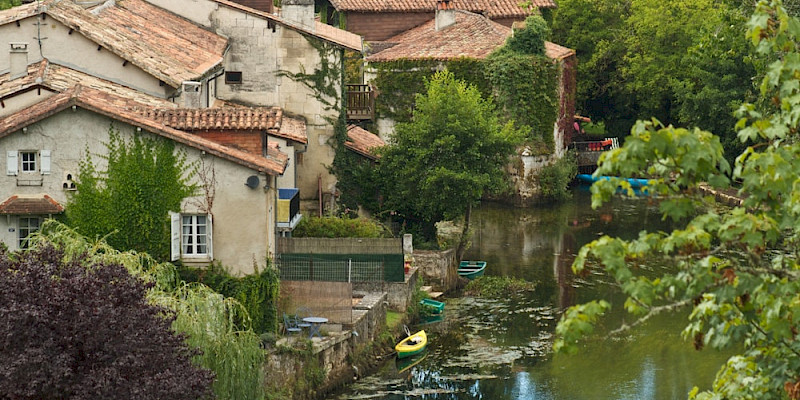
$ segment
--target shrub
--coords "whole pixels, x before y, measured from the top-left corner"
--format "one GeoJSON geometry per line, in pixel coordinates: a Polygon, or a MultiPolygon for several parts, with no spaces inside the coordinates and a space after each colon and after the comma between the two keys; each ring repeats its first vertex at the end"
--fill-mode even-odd
{"type": "Polygon", "coordinates": [[[301,221],[293,232],[293,236],[298,237],[349,238],[373,238],[392,237],[391,233],[382,225],[372,220],[361,218],[319,217],[313,217],[309,218],[305,218],[301,221]]]}
{"type": "Polygon", "coordinates": [[[191,364],[192,357],[199,353],[185,344],[183,335],[178,335],[170,328],[176,315],[163,308],[148,304],[145,294],[149,285],[132,276],[121,264],[96,262],[83,267],[78,261],[67,261],[63,251],[49,245],[18,254],[0,253],[0,355],[0,385],[4,398],[33,399],[86,399],[109,398],[168,399],[194,399],[210,397],[214,373],[191,364]]]}

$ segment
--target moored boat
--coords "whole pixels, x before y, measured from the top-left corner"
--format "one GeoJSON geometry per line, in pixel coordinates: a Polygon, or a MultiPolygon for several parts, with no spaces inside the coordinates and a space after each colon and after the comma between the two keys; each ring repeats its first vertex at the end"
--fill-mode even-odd
{"type": "Polygon", "coordinates": [[[423,299],[419,302],[421,306],[426,309],[432,314],[439,314],[444,311],[445,303],[430,299],[423,299]]]}
{"type": "Polygon", "coordinates": [[[424,330],[420,330],[420,331],[407,337],[398,343],[395,347],[398,358],[406,358],[420,353],[425,350],[427,343],[427,337],[424,330]]]}
{"type": "MultiPolygon", "coordinates": [[[[600,180],[610,180],[611,177],[607,176],[602,176],[596,177],[592,175],[588,174],[579,174],[575,176],[579,181],[587,183],[593,183],[600,180]]],[[[630,184],[632,188],[641,188],[648,185],[648,179],[634,178],[619,178],[626,180],[630,184]]]]}
{"type": "Polygon", "coordinates": [[[486,267],[486,261],[461,261],[458,268],[458,274],[463,277],[467,278],[471,280],[476,278],[482,276],[486,267]]]}

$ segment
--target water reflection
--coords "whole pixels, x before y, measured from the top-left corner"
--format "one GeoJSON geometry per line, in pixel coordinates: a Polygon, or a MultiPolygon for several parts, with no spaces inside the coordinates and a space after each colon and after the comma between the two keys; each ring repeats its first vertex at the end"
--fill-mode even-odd
{"type": "Polygon", "coordinates": [[[444,320],[424,326],[430,339],[426,359],[400,373],[395,363],[389,363],[377,374],[363,380],[339,397],[343,399],[377,398],[382,399],[668,399],[684,398],[694,385],[707,388],[726,355],[710,350],[696,353],[691,344],[680,340],[680,331],[686,320],[686,314],[658,316],[620,338],[590,340],[577,356],[553,356],[551,349],[554,329],[561,311],[568,306],[596,298],[606,298],[615,306],[603,329],[613,329],[625,319],[621,311],[622,296],[600,276],[574,277],[570,267],[580,247],[603,234],[628,238],[636,237],[641,229],[665,230],[670,228],[660,218],[650,199],[621,200],[592,211],[588,193],[576,191],[573,200],[563,205],[534,209],[521,209],[485,204],[475,212],[475,237],[467,258],[487,260],[487,275],[510,275],[537,283],[535,292],[495,300],[466,297],[448,299],[444,320]]]}

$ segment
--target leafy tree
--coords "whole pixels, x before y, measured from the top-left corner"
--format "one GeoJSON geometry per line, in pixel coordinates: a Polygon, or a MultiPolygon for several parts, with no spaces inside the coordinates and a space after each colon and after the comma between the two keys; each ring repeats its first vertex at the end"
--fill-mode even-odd
{"type": "Polygon", "coordinates": [[[7,9],[12,7],[21,5],[21,0],[0,0],[0,10],[7,9]]]}
{"type": "MultiPolygon", "coordinates": [[[[598,174],[625,176],[637,170],[651,176],[650,191],[659,195],[661,211],[667,219],[689,219],[685,228],[668,233],[641,233],[637,239],[626,241],[605,236],[582,248],[573,266],[575,273],[588,273],[588,268],[599,267],[611,276],[626,295],[625,309],[636,317],[630,328],[663,311],[690,308],[689,321],[682,334],[698,348],[734,346],[742,352],[730,358],[721,368],[710,392],[691,391],[690,398],[706,399],[761,398],[800,398],[800,298],[800,207],[800,144],[797,139],[797,116],[800,109],[800,21],[788,15],[779,0],[760,2],[749,22],[748,36],[760,56],[773,58],[759,86],[764,110],[746,102],[739,108],[738,139],[754,142],[736,160],[732,176],[742,182],[741,192],[748,195],[741,206],[717,211],[696,190],[703,180],[715,186],[725,187],[730,172],[719,138],[705,131],[680,129],[654,122],[637,122],[623,148],[611,151],[602,157],[598,174]],[[643,274],[643,267],[656,258],[672,266],[656,278],[643,274]]],[[[603,300],[568,308],[557,328],[556,350],[575,351],[578,336],[592,331],[594,324],[611,306],[603,300]]],[[[594,206],[610,198],[618,187],[630,189],[624,181],[602,182],[592,187],[594,206]]]]}
{"type": "Polygon", "coordinates": [[[191,360],[197,353],[184,343],[184,336],[175,334],[169,326],[176,317],[163,308],[149,305],[145,298],[147,285],[131,275],[119,264],[93,263],[85,267],[76,261],[64,261],[64,252],[51,246],[40,246],[33,250],[15,254],[0,252],[0,357],[0,385],[5,399],[88,399],[111,398],[164,399],[194,399],[210,397],[213,372],[192,365],[191,360]]]}
{"type": "Polygon", "coordinates": [[[77,180],[77,191],[66,206],[66,214],[69,222],[79,233],[91,237],[102,237],[108,235],[107,242],[119,250],[133,250],[147,253],[158,259],[166,259],[169,255],[169,211],[179,211],[182,199],[195,194],[196,186],[189,183],[194,170],[187,164],[185,154],[176,150],[173,142],[164,139],[134,134],[130,141],[124,140],[112,126],[109,130],[109,142],[105,145],[109,154],[99,156],[107,161],[107,170],[99,172],[90,154],[81,162],[77,180]]]}
{"type": "Polygon", "coordinates": [[[671,86],[675,94],[675,104],[673,115],[680,124],[699,127],[720,136],[728,161],[732,163],[737,155],[747,147],[738,139],[734,127],[736,120],[734,112],[744,101],[755,101],[755,85],[751,84],[752,78],[762,69],[760,61],[753,53],[751,47],[745,37],[747,15],[753,12],[742,7],[726,7],[721,17],[722,21],[713,32],[700,38],[694,46],[690,47],[682,62],[686,67],[685,76],[674,79],[671,86]]]}
{"type": "Polygon", "coordinates": [[[539,15],[531,15],[525,19],[525,27],[516,31],[514,35],[507,40],[507,45],[511,51],[528,54],[544,55],[545,50],[544,43],[549,38],[551,31],[545,20],[539,15]]]}
{"type": "Polygon", "coordinates": [[[418,226],[428,240],[435,238],[435,223],[442,220],[465,217],[464,232],[459,249],[463,250],[469,223],[471,206],[487,192],[500,190],[508,185],[503,170],[521,137],[510,122],[502,126],[494,112],[491,101],[483,99],[476,88],[455,79],[452,73],[443,71],[434,75],[426,84],[427,92],[416,97],[416,105],[411,122],[398,124],[390,146],[384,148],[379,168],[383,181],[391,183],[390,190],[384,190],[386,208],[397,211],[407,222],[418,226]]]}

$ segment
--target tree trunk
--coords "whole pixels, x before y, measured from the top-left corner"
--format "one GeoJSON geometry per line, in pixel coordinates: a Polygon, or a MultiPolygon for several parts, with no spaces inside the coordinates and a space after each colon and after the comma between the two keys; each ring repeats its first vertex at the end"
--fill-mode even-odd
{"type": "Polygon", "coordinates": [[[456,251],[456,260],[460,262],[465,251],[466,251],[466,247],[469,240],[469,230],[471,211],[471,204],[468,204],[465,211],[464,220],[464,224],[461,236],[456,251]]]}

